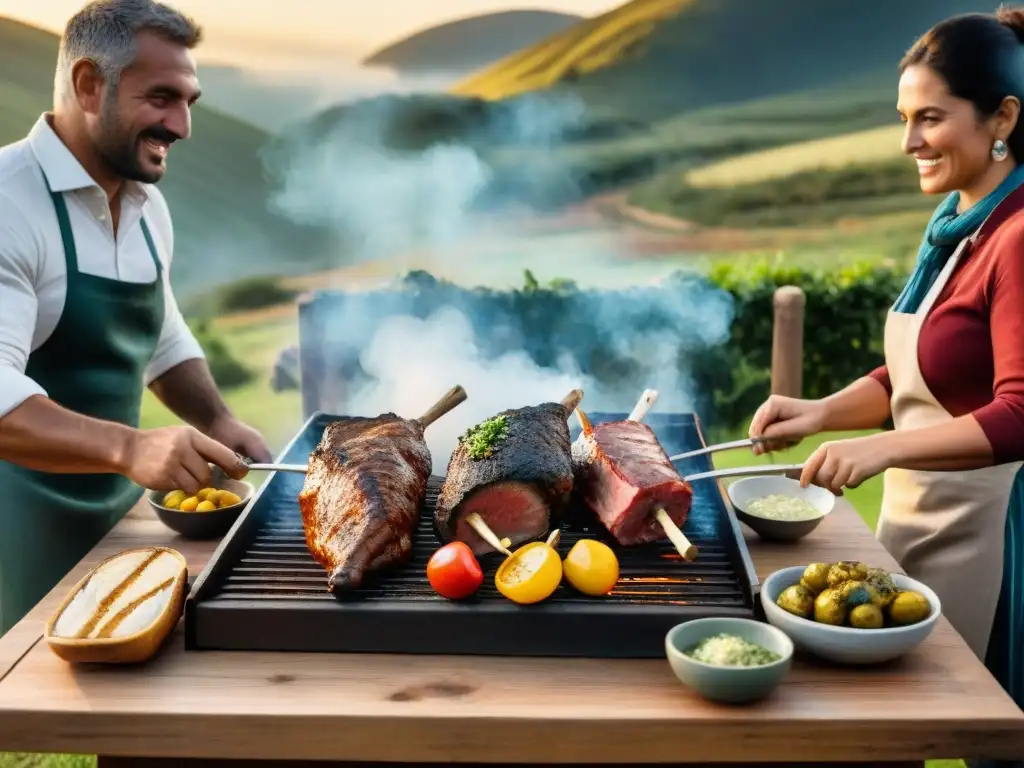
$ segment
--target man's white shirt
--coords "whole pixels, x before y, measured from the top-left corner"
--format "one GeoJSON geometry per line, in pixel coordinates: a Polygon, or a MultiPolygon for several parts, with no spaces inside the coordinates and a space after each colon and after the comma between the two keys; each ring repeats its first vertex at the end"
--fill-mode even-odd
{"type": "Polygon", "coordinates": [[[173,225],[165,199],[155,186],[129,182],[124,186],[116,242],[105,192],[97,185],[48,124],[42,115],[25,139],[0,148],[0,418],[32,396],[47,393],[24,373],[31,352],[39,348],[53,333],[64,308],[67,286],[67,269],[59,225],[42,169],[54,192],[63,192],[77,248],[78,268],[81,273],[132,283],[152,283],[157,271],[141,230],[140,219],[144,214],[163,267],[165,316],[157,348],[144,373],[146,385],[185,360],[203,357],[203,351],[183,319],[172,292],[169,277],[173,250],[173,225]]]}

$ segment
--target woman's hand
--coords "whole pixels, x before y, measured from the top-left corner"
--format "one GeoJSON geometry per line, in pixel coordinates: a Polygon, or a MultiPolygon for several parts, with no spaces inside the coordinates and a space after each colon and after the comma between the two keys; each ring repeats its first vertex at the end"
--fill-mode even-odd
{"type": "Polygon", "coordinates": [[[823,428],[826,417],[826,410],[822,401],[798,399],[777,395],[773,395],[762,404],[753,417],[749,430],[749,437],[754,438],[767,438],[762,442],[756,443],[753,448],[753,453],[757,455],[794,446],[806,437],[819,433],[823,428]]]}
{"type": "Polygon", "coordinates": [[[889,432],[874,435],[824,443],[805,462],[800,481],[802,488],[812,484],[826,488],[840,496],[844,487],[855,488],[867,480],[883,472],[891,466],[889,432]]]}

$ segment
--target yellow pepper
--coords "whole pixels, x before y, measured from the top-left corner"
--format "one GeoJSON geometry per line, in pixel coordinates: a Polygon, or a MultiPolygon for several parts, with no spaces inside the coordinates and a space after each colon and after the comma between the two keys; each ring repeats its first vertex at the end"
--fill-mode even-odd
{"type": "Polygon", "coordinates": [[[617,583],[619,575],[619,564],[613,550],[602,542],[591,539],[582,539],[571,548],[564,561],[563,570],[566,580],[575,588],[584,594],[597,596],[609,593],[617,583]]]}
{"type": "Polygon", "coordinates": [[[552,594],[561,582],[562,576],[562,561],[555,548],[559,537],[557,528],[546,542],[533,542],[525,545],[511,554],[498,569],[495,578],[495,585],[499,592],[507,598],[519,604],[531,604],[544,600],[552,594]]]}

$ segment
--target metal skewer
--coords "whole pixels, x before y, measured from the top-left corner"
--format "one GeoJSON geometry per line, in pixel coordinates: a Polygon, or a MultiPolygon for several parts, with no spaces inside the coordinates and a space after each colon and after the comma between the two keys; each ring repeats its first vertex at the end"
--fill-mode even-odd
{"type": "Polygon", "coordinates": [[[787,474],[795,472],[800,472],[804,469],[802,464],[774,464],[749,467],[727,468],[692,474],[682,478],[689,483],[697,480],[722,478],[727,477],[754,476],[780,474],[787,474]]]}
{"type": "Polygon", "coordinates": [[[288,472],[306,474],[308,471],[308,465],[304,464],[276,464],[248,463],[250,471],[261,471],[284,472],[288,472]]]}
{"type": "Polygon", "coordinates": [[[673,462],[708,454],[724,450],[746,447],[750,447],[761,442],[766,442],[769,438],[747,438],[733,441],[705,447],[668,457],[673,462]]]}

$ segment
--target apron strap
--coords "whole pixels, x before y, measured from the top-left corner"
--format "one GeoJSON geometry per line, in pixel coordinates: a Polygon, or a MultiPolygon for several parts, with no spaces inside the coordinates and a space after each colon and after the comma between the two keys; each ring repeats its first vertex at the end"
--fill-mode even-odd
{"type": "Polygon", "coordinates": [[[150,254],[156,267],[157,278],[158,282],[162,278],[163,267],[153,238],[144,216],[140,217],[140,226],[150,254]]]}
{"type": "MultiPolygon", "coordinates": [[[[57,217],[64,249],[68,276],[78,273],[77,249],[66,202],[62,193],[53,191],[45,172],[40,166],[47,189],[53,202],[57,217]]],[[[153,238],[144,216],[140,216],[140,225],[148,250],[156,268],[157,282],[162,278],[163,267],[153,238]]]]}
{"type": "Polygon", "coordinates": [[[40,165],[45,184],[53,202],[60,230],[65,256],[68,278],[78,273],[78,267],[77,250],[67,207],[62,193],[53,191],[45,172],[40,165]]]}

